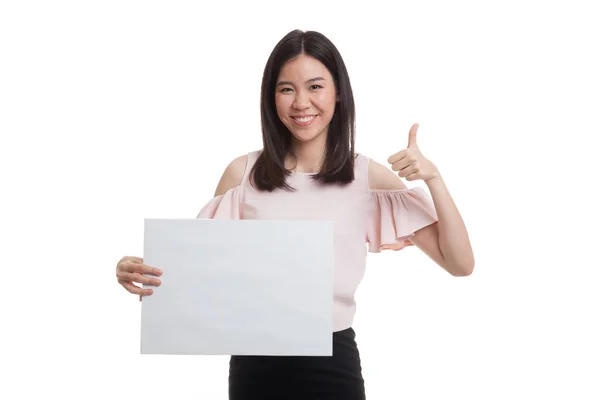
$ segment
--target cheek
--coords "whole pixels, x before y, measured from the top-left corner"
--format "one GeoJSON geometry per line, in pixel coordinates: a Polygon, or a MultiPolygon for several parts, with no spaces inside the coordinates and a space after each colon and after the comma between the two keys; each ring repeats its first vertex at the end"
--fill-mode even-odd
{"type": "Polygon", "coordinates": [[[287,115],[287,111],[289,110],[289,102],[285,97],[281,96],[276,96],[275,99],[275,104],[277,113],[280,119],[284,119],[287,115]]]}
{"type": "Polygon", "coordinates": [[[329,92],[327,93],[323,93],[319,96],[318,101],[318,103],[322,111],[331,114],[334,112],[336,103],[336,97],[335,93],[331,93],[329,92]]]}
{"type": "Polygon", "coordinates": [[[277,111],[277,115],[280,119],[285,115],[284,112],[285,107],[283,102],[280,98],[276,96],[275,99],[275,110],[277,111]]]}

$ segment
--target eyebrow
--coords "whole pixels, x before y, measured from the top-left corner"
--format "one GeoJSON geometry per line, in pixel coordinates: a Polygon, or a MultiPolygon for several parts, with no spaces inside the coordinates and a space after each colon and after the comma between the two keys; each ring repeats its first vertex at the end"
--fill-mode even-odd
{"type": "MultiPolygon", "coordinates": [[[[314,77],[316,78],[312,78],[306,81],[305,84],[308,83],[325,80],[323,77],[314,77]]],[[[281,81],[277,83],[276,87],[283,85],[292,85],[293,87],[293,83],[288,81],[281,81]]]]}

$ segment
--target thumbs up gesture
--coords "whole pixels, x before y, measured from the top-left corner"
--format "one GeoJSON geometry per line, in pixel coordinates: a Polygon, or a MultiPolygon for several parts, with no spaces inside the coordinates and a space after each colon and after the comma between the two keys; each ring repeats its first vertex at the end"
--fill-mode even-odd
{"type": "Polygon", "coordinates": [[[423,156],[417,144],[417,134],[418,124],[413,124],[409,132],[408,147],[401,151],[394,154],[387,159],[390,164],[393,171],[398,171],[399,176],[410,181],[418,180],[420,179],[426,182],[429,180],[439,176],[439,172],[437,168],[433,163],[423,156]]]}

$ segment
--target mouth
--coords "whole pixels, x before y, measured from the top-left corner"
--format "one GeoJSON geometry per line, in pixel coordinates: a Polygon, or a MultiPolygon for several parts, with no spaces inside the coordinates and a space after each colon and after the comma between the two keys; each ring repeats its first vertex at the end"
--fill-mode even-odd
{"type": "Polygon", "coordinates": [[[303,115],[299,116],[292,116],[292,118],[296,123],[297,125],[302,126],[304,127],[309,125],[315,120],[318,115],[303,115]]]}

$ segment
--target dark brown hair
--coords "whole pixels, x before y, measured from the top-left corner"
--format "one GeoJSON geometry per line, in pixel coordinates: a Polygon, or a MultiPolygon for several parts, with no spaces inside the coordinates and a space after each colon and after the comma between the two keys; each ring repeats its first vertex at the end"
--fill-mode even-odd
{"type": "Polygon", "coordinates": [[[291,147],[292,135],[279,118],[276,110],[275,99],[276,81],[283,66],[291,59],[301,54],[310,56],[321,62],[329,71],[333,78],[338,99],[332,119],[329,125],[325,158],[320,172],[312,176],[312,179],[325,184],[346,184],[354,181],[355,107],[353,93],[345,64],[339,52],[333,43],[320,32],[295,30],[290,32],[277,43],[266,64],[263,75],[261,91],[261,119],[263,143],[263,149],[251,171],[252,183],[259,190],[273,191],[278,188],[293,190],[286,182],[286,178],[291,172],[285,169],[284,159],[291,147]]]}

